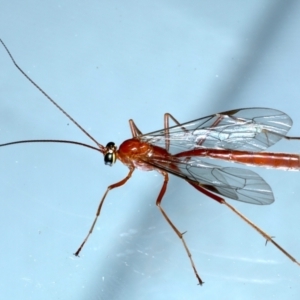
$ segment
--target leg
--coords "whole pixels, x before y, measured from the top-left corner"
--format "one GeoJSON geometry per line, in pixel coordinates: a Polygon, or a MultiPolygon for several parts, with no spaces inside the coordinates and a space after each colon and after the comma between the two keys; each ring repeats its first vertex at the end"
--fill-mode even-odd
{"type": "MultiPolygon", "coordinates": [[[[178,126],[182,125],[178,122],[178,120],[174,118],[171,114],[167,113],[165,113],[164,118],[165,142],[165,146],[167,151],[169,151],[170,142],[169,135],[169,130],[170,126],[169,123],[170,119],[178,126]]],[[[130,119],[129,122],[130,127],[131,131],[133,137],[137,137],[141,135],[142,135],[142,133],[137,127],[132,119],[130,119]]],[[[217,119],[212,126],[213,127],[217,126],[221,121],[222,121],[223,117],[221,114],[217,119]]],[[[201,145],[205,140],[205,138],[202,139],[197,142],[197,145],[201,145]]],[[[188,130],[183,126],[181,126],[181,129],[186,132],[188,132],[188,130]]]]}
{"type": "Polygon", "coordinates": [[[295,137],[286,136],[282,137],[288,140],[300,140],[300,137],[295,137]]]}
{"type": "MultiPolygon", "coordinates": [[[[177,125],[181,125],[180,124],[171,114],[167,113],[164,116],[164,126],[166,137],[166,146],[167,152],[169,149],[169,138],[168,140],[169,134],[169,130],[168,132],[169,124],[169,119],[172,119],[177,125]]],[[[142,135],[142,133],[137,127],[132,119],[130,119],[129,122],[130,127],[132,134],[133,137],[137,137],[141,135],[142,135]]]]}
{"type": "Polygon", "coordinates": [[[193,261],[192,256],[189,250],[183,237],[183,234],[185,233],[181,233],[175,226],[169,218],[161,206],[161,202],[166,190],[168,182],[168,175],[166,172],[162,172],[161,170],[161,173],[164,177],[164,182],[157,199],[156,202],[156,204],[164,217],[168,223],[172,228],[175,232],[176,234],[182,242],[187,254],[189,258],[194,272],[197,278],[200,286],[201,285],[204,283],[198,274],[197,270],[193,261]]]}
{"type": "MultiPolygon", "coordinates": [[[[171,118],[176,125],[180,125],[180,124],[171,114],[167,113],[164,116],[164,127],[165,133],[166,149],[168,152],[169,148],[169,121],[171,118]]],[[[130,127],[131,131],[133,137],[137,137],[141,135],[142,135],[142,133],[137,127],[132,119],[130,119],[129,122],[130,127]]],[[[182,129],[182,130],[187,131],[183,126],[182,129]]]]}
{"type": "Polygon", "coordinates": [[[133,137],[137,137],[141,135],[142,135],[142,133],[137,127],[132,119],[130,119],[129,122],[130,127],[131,131],[133,137]]]}
{"type": "MultiPolygon", "coordinates": [[[[170,140],[169,137],[169,120],[172,119],[175,124],[179,126],[181,124],[169,113],[165,113],[164,116],[164,121],[165,137],[165,142],[166,150],[169,151],[170,140]]],[[[182,130],[187,131],[183,126],[182,129],[182,130]]]]}
{"type": "Polygon", "coordinates": [[[102,198],[98,207],[97,212],[91,227],[87,235],[78,249],[74,254],[76,256],[78,256],[89,237],[92,233],[97,220],[100,214],[102,206],[107,195],[109,191],[113,189],[121,186],[125,184],[129,179],[131,177],[134,170],[134,168],[130,168],[129,172],[126,177],[122,180],[116,183],[109,186],[108,187],[105,193],[102,198]]]}
{"type": "MultiPolygon", "coordinates": [[[[166,150],[169,151],[170,140],[169,137],[169,128],[170,128],[169,124],[169,120],[172,119],[175,124],[179,126],[181,125],[171,114],[167,113],[164,116],[164,124],[165,134],[166,146],[166,150]]],[[[217,114],[212,116],[217,118],[211,126],[211,130],[215,127],[223,120],[224,116],[222,115],[217,114]]],[[[195,146],[201,146],[205,140],[206,138],[207,137],[203,137],[203,138],[197,141],[197,145],[196,143],[195,146]]],[[[183,126],[181,126],[181,129],[186,132],[190,132],[183,126]]],[[[209,132],[208,130],[207,135],[209,132]]]]}
{"type": "Polygon", "coordinates": [[[300,266],[300,263],[284,249],[278,244],[274,241],[272,237],[265,232],[255,224],[243,215],[232,206],[229,204],[222,198],[205,189],[205,188],[198,184],[193,183],[188,181],[188,183],[189,183],[199,191],[206,195],[207,196],[215,200],[220,203],[225,205],[230,209],[236,214],[253,228],[261,235],[266,239],[266,242],[270,242],[276,247],[285,255],[291,260],[295,263],[300,266]]]}
{"type": "MultiPolygon", "coordinates": [[[[137,137],[141,135],[142,135],[142,133],[135,124],[133,120],[131,119],[130,118],[129,123],[131,131],[133,137],[137,137]]],[[[164,116],[164,129],[168,132],[169,125],[169,121],[170,117],[177,125],[181,125],[180,124],[171,114],[167,113],[164,116]]]]}

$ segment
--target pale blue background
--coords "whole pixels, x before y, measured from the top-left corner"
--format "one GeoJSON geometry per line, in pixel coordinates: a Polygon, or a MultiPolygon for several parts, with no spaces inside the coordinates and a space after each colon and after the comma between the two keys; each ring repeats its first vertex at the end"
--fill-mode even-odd
{"type": "MultiPolygon", "coordinates": [[[[1,222],[0,294],[3,299],[253,299],[300,299],[300,269],[270,244],[265,248],[263,238],[224,207],[205,197],[181,180],[172,177],[163,206],[179,229],[188,232],[185,236],[200,274],[205,282],[203,287],[198,286],[183,247],[154,204],[162,182],[161,176],[154,172],[136,172],[127,185],[110,193],[94,232],[79,258],[72,256],[86,234],[93,219],[98,202],[108,185],[124,177],[128,170],[118,162],[112,169],[104,165],[102,155],[77,146],[44,144],[32,144],[0,148],[1,200],[0,218],[1,222]]],[[[130,137],[128,119],[133,118],[143,133],[163,128],[163,114],[168,111],[182,122],[229,109],[260,106],[276,108],[287,112],[296,122],[290,134],[300,135],[300,94],[300,1],[73,1],[11,1],[1,2],[0,17],[0,35],[24,70],[102,144],[113,141],[117,144],[130,137]]],[[[88,139],[15,69],[5,51],[0,47],[0,143],[22,139],[51,138],[69,139],[91,143],[88,139]]],[[[262,207],[229,201],[270,234],[293,255],[300,260],[299,173],[255,169],[272,186],[277,201],[272,206],[262,207]]],[[[299,152],[300,145],[295,142],[282,142],[270,149],[277,151],[299,152]]]]}

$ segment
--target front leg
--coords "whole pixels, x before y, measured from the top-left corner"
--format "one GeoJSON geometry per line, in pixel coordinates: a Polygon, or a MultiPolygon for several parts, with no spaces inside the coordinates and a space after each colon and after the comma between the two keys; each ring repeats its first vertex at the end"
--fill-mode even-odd
{"type": "Polygon", "coordinates": [[[129,172],[126,177],[122,180],[118,182],[107,187],[107,189],[102,198],[100,202],[97,210],[96,215],[93,222],[87,235],[78,249],[74,254],[76,256],[78,256],[89,237],[92,233],[95,225],[100,214],[102,206],[107,195],[109,191],[115,188],[117,188],[125,184],[130,178],[131,177],[134,170],[134,167],[130,167],[129,172]]]}

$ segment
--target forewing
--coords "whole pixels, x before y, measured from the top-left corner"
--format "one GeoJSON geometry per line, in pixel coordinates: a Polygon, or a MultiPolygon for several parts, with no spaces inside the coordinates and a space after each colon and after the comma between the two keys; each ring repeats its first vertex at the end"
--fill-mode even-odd
{"type": "Polygon", "coordinates": [[[168,128],[169,134],[167,134],[165,129],[139,136],[138,138],[154,145],[165,148],[167,139],[170,145],[168,150],[172,155],[183,151],[202,148],[218,149],[237,150],[251,151],[255,152],[264,150],[274,144],[287,134],[292,125],[291,117],[280,111],[268,108],[247,108],[224,112],[195,120],[168,128]]]}
{"type": "Polygon", "coordinates": [[[211,191],[231,199],[253,204],[264,205],[270,204],[275,200],[270,186],[265,181],[265,180],[256,173],[250,170],[232,167],[222,167],[204,162],[196,157],[180,157],[179,159],[175,157],[171,157],[167,160],[161,158],[157,159],[155,157],[148,161],[147,162],[159,169],[175,175],[198,184],[211,191]]]}

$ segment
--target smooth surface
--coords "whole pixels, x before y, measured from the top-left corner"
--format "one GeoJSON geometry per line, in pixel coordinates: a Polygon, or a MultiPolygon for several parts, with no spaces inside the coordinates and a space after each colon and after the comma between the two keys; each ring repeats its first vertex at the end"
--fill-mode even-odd
{"type": "MultiPolygon", "coordinates": [[[[163,206],[179,229],[187,232],[185,236],[200,274],[205,282],[203,287],[198,286],[183,247],[154,204],[163,179],[157,173],[136,171],[127,185],[109,193],[95,231],[78,258],[72,256],[90,227],[99,201],[107,186],[123,178],[128,170],[119,163],[110,168],[104,165],[102,155],[87,149],[69,145],[33,144],[0,148],[0,170],[1,178],[0,199],[1,237],[0,284],[1,296],[7,299],[220,299],[220,292],[224,299],[300,299],[300,269],[271,245],[264,246],[265,240],[224,207],[202,195],[180,179],[171,178],[163,206]]],[[[0,5],[0,35],[22,68],[48,93],[103,145],[112,140],[118,145],[131,136],[127,120],[132,118],[143,133],[163,128],[163,113],[169,112],[182,122],[229,109],[260,106],[283,110],[293,118],[294,125],[290,135],[300,135],[299,97],[300,45],[298,37],[300,5],[298,1],[153,1],[68,1],[36,1],[12,1],[0,5]]],[[[0,143],[22,139],[59,138],[92,143],[16,70],[5,51],[0,47],[0,143]]],[[[237,208],[269,233],[296,258],[300,259],[299,220],[300,203],[298,197],[299,173],[255,169],[273,187],[276,203],[263,207],[229,201],[237,208]]],[[[269,150],[299,152],[300,146],[295,142],[282,142],[269,150]]]]}

